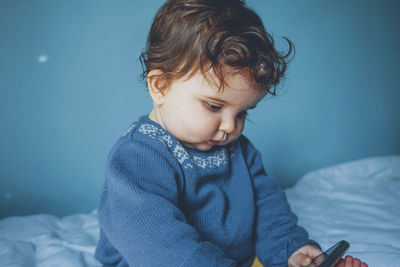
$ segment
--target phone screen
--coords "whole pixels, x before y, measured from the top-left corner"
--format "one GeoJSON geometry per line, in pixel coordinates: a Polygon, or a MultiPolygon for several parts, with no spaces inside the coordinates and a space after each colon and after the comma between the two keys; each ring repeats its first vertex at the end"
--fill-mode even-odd
{"type": "Polygon", "coordinates": [[[334,265],[344,254],[345,252],[349,247],[350,246],[348,242],[344,240],[342,240],[312,260],[312,262],[308,265],[305,267],[330,267],[334,265]]]}

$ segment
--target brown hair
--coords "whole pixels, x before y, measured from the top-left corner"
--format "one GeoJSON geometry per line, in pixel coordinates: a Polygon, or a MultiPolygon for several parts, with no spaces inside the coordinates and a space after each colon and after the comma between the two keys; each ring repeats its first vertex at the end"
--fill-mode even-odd
{"type": "Polygon", "coordinates": [[[159,69],[163,71],[167,80],[177,79],[189,74],[189,77],[199,70],[203,75],[212,68],[219,82],[219,89],[225,85],[223,67],[227,65],[238,71],[244,71],[252,77],[257,83],[275,96],[275,87],[280,81],[285,71],[294,47],[291,41],[285,38],[289,45],[287,54],[282,54],[274,48],[274,41],[271,35],[267,33],[259,16],[244,4],[243,0],[167,0],[156,14],[148,37],[145,51],[141,54],[140,59],[144,70],[142,76],[144,80],[152,69],[159,69]]]}

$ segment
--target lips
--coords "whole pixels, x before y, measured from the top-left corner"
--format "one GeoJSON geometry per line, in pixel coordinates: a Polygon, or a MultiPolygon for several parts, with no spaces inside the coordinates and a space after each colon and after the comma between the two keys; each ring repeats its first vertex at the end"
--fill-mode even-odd
{"type": "Polygon", "coordinates": [[[210,140],[207,142],[211,145],[215,145],[219,143],[219,141],[211,140],[210,140]]]}

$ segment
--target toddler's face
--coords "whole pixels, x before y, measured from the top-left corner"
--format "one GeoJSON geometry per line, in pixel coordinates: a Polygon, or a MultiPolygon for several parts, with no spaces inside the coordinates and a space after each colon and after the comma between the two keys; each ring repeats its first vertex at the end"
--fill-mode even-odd
{"type": "Polygon", "coordinates": [[[247,110],[254,108],[259,101],[266,95],[266,90],[260,89],[254,81],[249,79],[244,74],[229,74],[224,76],[227,83],[223,89],[219,91],[217,87],[206,80],[202,74],[198,72],[188,80],[184,77],[180,79],[172,81],[166,90],[163,103],[160,105],[155,105],[154,109],[150,117],[157,122],[170,133],[186,147],[195,148],[199,150],[206,151],[217,145],[224,145],[231,142],[240,136],[243,130],[247,112],[247,110]]]}

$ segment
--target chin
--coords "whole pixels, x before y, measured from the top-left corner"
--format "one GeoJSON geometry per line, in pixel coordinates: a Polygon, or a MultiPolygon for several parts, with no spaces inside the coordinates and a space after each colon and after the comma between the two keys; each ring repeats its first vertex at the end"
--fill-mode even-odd
{"type": "Polygon", "coordinates": [[[202,151],[206,151],[210,150],[213,146],[213,145],[206,143],[191,143],[181,142],[183,146],[188,148],[195,149],[202,151]]]}
{"type": "Polygon", "coordinates": [[[213,146],[214,145],[206,144],[201,144],[199,145],[194,145],[193,148],[194,148],[201,151],[209,151],[213,146]]]}

